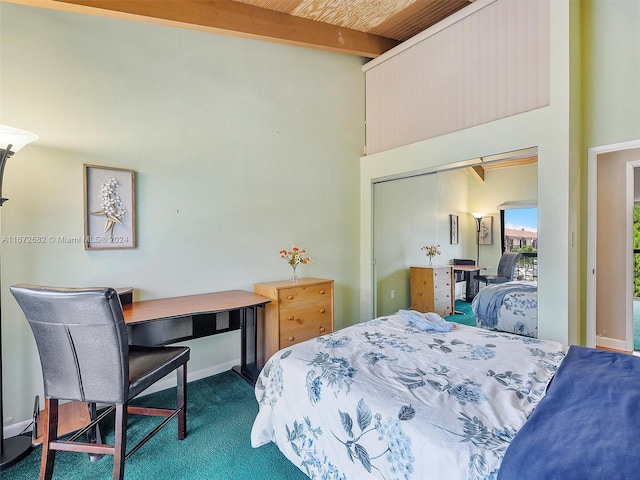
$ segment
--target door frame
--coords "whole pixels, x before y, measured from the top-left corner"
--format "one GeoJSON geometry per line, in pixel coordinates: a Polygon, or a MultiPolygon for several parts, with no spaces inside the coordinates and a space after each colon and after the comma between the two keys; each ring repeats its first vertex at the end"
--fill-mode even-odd
{"type": "MultiPolygon", "coordinates": [[[[617,151],[640,148],[640,140],[630,141],[588,148],[587,229],[587,270],[586,281],[587,285],[586,312],[586,343],[588,347],[596,347],[596,280],[597,276],[596,267],[597,210],[597,163],[599,155],[617,151]]],[[[633,300],[632,289],[628,288],[625,297],[625,302],[627,314],[625,333],[627,337],[624,342],[626,350],[633,351],[633,323],[632,304],[633,300]]],[[[627,240],[629,247],[625,253],[627,269],[625,275],[629,278],[633,278],[633,272],[632,226],[632,222],[628,221],[626,230],[627,240]]],[[[633,203],[633,164],[640,166],[640,160],[627,162],[627,177],[626,188],[627,207],[630,211],[633,203]]]]}

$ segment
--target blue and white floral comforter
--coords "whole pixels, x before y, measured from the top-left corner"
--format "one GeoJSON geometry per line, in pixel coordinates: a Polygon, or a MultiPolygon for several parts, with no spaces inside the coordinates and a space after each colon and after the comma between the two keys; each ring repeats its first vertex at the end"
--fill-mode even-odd
{"type": "Polygon", "coordinates": [[[279,351],[269,360],[258,378],[255,391],[260,408],[250,437],[253,448],[273,441],[287,458],[311,478],[318,479],[495,479],[507,446],[543,396],[547,385],[564,355],[565,347],[557,343],[459,325],[448,333],[425,332],[411,326],[398,315],[371,320],[279,351]]]}
{"type": "Polygon", "coordinates": [[[498,284],[492,284],[482,288],[474,298],[472,303],[472,307],[478,327],[485,328],[537,338],[538,334],[537,283],[525,281],[514,281],[498,284]]]}

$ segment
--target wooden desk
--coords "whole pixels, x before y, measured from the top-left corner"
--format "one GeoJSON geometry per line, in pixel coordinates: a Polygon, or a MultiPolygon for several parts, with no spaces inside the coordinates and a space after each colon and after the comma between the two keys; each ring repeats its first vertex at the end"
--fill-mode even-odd
{"type": "Polygon", "coordinates": [[[452,265],[454,271],[459,271],[464,272],[464,276],[466,283],[466,288],[465,299],[467,302],[471,302],[477,292],[476,291],[474,283],[472,281],[472,274],[481,270],[485,270],[489,267],[484,266],[472,265],[457,265],[452,265]]]}
{"type": "Polygon", "coordinates": [[[163,345],[241,329],[241,364],[232,369],[250,383],[255,384],[259,371],[257,345],[258,311],[259,306],[264,314],[264,307],[271,301],[264,297],[242,290],[228,291],[135,302],[122,306],[129,337],[129,343],[146,346],[163,345]]]}

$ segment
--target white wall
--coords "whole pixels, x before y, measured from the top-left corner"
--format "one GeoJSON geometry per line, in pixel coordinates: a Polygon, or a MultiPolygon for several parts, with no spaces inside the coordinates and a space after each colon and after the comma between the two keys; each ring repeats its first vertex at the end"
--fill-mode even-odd
{"type": "Polygon", "coordinates": [[[371,154],[471,127],[549,105],[549,0],[479,0],[366,64],[367,153],[371,154]]]}
{"type": "MultiPolygon", "coordinates": [[[[254,282],[288,278],[290,270],[277,253],[292,241],[307,249],[315,263],[302,267],[301,275],[335,279],[336,329],[359,319],[359,160],[364,144],[364,79],[362,58],[172,28],[1,3],[0,8],[0,122],[37,133],[41,139],[11,157],[5,172],[4,193],[11,200],[2,207],[2,235],[9,239],[22,235],[82,237],[83,231],[83,163],[135,169],[138,247],[132,250],[85,251],[81,244],[46,243],[40,244],[2,242],[2,349],[5,387],[4,412],[8,425],[28,419],[35,394],[41,394],[40,366],[30,331],[7,287],[14,283],[29,283],[71,286],[99,285],[134,286],[138,300],[233,289],[252,290],[254,282]]],[[[240,339],[237,331],[192,342],[191,373],[229,367],[240,358],[240,339]]]]}

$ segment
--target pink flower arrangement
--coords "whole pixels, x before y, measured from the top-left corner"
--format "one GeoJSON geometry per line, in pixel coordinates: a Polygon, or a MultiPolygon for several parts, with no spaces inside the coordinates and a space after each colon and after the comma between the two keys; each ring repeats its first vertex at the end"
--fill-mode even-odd
{"type": "Polygon", "coordinates": [[[440,247],[439,243],[438,245],[426,245],[421,247],[421,250],[426,252],[424,253],[429,257],[433,257],[441,254],[440,247]]]}
{"type": "Polygon", "coordinates": [[[290,265],[294,268],[299,264],[307,264],[311,262],[311,258],[307,256],[305,258],[306,249],[301,249],[296,246],[292,244],[291,250],[284,249],[279,252],[281,257],[290,265]]]}

